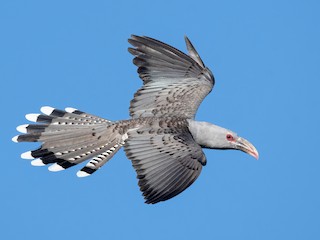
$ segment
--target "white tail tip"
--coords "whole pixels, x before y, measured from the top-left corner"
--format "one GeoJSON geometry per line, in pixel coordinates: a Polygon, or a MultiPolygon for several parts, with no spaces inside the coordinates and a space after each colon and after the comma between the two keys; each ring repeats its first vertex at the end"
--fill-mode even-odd
{"type": "Polygon", "coordinates": [[[37,122],[38,116],[41,114],[28,114],[25,116],[27,120],[34,122],[37,122]]]}
{"type": "Polygon", "coordinates": [[[91,175],[86,172],[83,171],[79,171],[75,174],[79,177],[86,177],[91,175]]]}
{"type": "Polygon", "coordinates": [[[74,113],[72,112],[76,111],[78,110],[76,108],[68,107],[64,109],[66,110],[65,111],[69,113],[74,113]]]}
{"type": "Polygon", "coordinates": [[[21,158],[24,159],[33,159],[35,158],[31,155],[31,151],[27,151],[29,152],[25,152],[21,154],[21,158]]]}
{"type": "Polygon", "coordinates": [[[48,106],[45,106],[41,107],[40,111],[45,114],[47,115],[51,115],[51,114],[54,110],[54,108],[48,106]]]}
{"type": "Polygon", "coordinates": [[[56,172],[61,171],[66,169],[56,163],[55,163],[53,164],[52,165],[48,167],[48,170],[52,172],[56,172]]]}
{"type": "Polygon", "coordinates": [[[36,159],[32,161],[31,160],[31,165],[36,166],[45,166],[45,165],[41,159],[36,159]]]}
{"type": "Polygon", "coordinates": [[[18,143],[18,140],[17,140],[19,136],[18,134],[16,137],[15,135],[12,139],[13,142],[18,143]]]}
{"type": "Polygon", "coordinates": [[[25,124],[21,125],[16,128],[17,130],[18,131],[22,133],[27,133],[27,127],[30,125],[28,124],[25,124]]]}

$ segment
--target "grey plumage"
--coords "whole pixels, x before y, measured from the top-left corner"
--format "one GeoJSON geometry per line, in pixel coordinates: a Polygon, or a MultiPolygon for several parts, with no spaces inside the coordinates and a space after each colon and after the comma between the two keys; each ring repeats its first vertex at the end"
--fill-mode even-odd
{"type": "MultiPolygon", "coordinates": [[[[194,59],[191,57],[172,47],[153,39],[145,37],[132,36],[129,41],[135,48],[129,48],[129,52],[135,56],[133,62],[138,68],[138,74],[145,84],[135,94],[130,106],[130,114],[133,118],[154,116],[158,117],[175,116],[179,116],[187,118],[194,118],[196,112],[199,106],[202,101],[212,89],[214,84],[214,78],[210,70],[198,64],[200,58],[194,59]]],[[[190,50],[193,48],[189,45],[190,50]]]]}
{"type": "Polygon", "coordinates": [[[138,175],[140,189],[145,197],[147,203],[154,203],[166,200],[178,194],[194,182],[201,172],[202,166],[206,164],[206,160],[201,148],[194,140],[188,128],[188,123],[186,119],[173,117],[159,119],[154,117],[136,131],[129,131],[127,140],[125,146],[125,151],[128,158],[132,160],[132,164],[138,175]]]}
{"type": "Polygon", "coordinates": [[[211,91],[215,82],[214,78],[210,70],[205,66],[197,52],[187,37],[185,39],[189,55],[155,39],[133,35],[128,41],[134,48],[129,48],[129,52],[135,56],[133,62],[138,68],[139,77],[143,80],[143,85],[135,94],[130,104],[130,112],[131,120],[111,121],[69,107],[65,111],[47,107],[40,108],[43,114],[30,114],[25,117],[38,124],[32,124],[22,125],[17,128],[22,134],[12,139],[17,142],[42,142],[41,148],[21,154],[22,158],[34,159],[31,163],[36,166],[49,165],[50,171],[60,171],[91,159],[77,174],[80,177],[88,176],[100,168],[113,157],[115,153],[123,146],[127,157],[131,160],[138,177],[140,189],[143,193],[147,203],[155,203],[169,199],[182,192],[196,180],[207,160],[201,148],[226,149],[237,149],[248,153],[257,158],[258,153],[252,144],[231,131],[206,122],[198,122],[193,119],[201,102],[211,91]]]}

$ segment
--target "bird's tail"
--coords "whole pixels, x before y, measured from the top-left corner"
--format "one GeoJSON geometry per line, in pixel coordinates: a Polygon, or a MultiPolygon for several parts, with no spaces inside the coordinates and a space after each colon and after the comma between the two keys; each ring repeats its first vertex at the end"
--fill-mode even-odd
{"type": "Polygon", "coordinates": [[[66,108],[65,111],[52,108],[53,107],[42,107],[40,111],[44,114],[27,114],[26,118],[31,121],[39,124],[27,124],[16,127],[18,131],[25,134],[16,136],[12,140],[16,142],[42,142],[41,148],[23,153],[21,157],[25,159],[32,159],[31,164],[35,166],[42,166],[50,164],[49,171],[60,171],[69,168],[86,160],[91,159],[81,170],[77,172],[77,177],[84,177],[89,175],[97,170],[112,158],[115,153],[122,147],[126,138],[126,133],[120,130],[117,122],[113,122],[99,117],[88,114],[73,108],[66,108]]]}

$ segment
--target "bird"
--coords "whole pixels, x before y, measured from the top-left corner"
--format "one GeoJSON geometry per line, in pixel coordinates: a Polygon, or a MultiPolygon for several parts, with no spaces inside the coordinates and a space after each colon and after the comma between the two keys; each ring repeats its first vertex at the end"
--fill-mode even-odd
{"type": "Polygon", "coordinates": [[[203,149],[230,149],[242,151],[258,159],[259,155],[257,150],[249,141],[232,131],[208,122],[194,120],[197,110],[202,101],[212,90],[215,84],[215,79],[210,69],[206,67],[190,40],[185,36],[187,54],[167,44],[155,39],[144,36],[131,35],[128,41],[131,46],[127,49],[133,56],[133,64],[137,66],[137,72],[143,83],[142,87],[135,92],[129,108],[130,118],[125,120],[113,121],[84,112],[75,108],[68,107],[62,110],[47,106],[41,107],[41,114],[27,114],[26,119],[34,123],[21,125],[16,128],[21,134],[11,138],[15,142],[40,142],[41,146],[37,149],[20,154],[22,159],[30,159],[33,166],[47,166],[50,171],[57,172],[87,161],[85,165],[77,172],[77,177],[88,177],[106,164],[122,147],[137,174],[138,183],[146,204],[153,204],[173,198],[189,187],[199,176],[203,167],[207,162],[203,149]]]}

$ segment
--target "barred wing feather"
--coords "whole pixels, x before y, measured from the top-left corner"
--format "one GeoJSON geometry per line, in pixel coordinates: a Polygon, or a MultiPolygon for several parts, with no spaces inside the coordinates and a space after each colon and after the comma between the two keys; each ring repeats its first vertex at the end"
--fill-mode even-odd
{"type": "Polygon", "coordinates": [[[206,164],[206,158],[201,148],[193,139],[187,127],[186,120],[173,119],[171,120],[162,120],[153,122],[150,126],[143,127],[128,132],[128,138],[124,146],[127,157],[132,161],[132,164],[136,171],[139,182],[140,190],[142,191],[147,203],[152,204],[172,198],[182,192],[194,182],[200,174],[202,166],[206,164]]]}
{"type": "Polygon", "coordinates": [[[130,115],[134,118],[156,116],[156,117],[177,116],[187,118],[194,118],[197,110],[202,101],[210,92],[214,85],[214,78],[210,70],[205,67],[197,52],[192,45],[188,38],[186,38],[187,46],[190,56],[185,54],[177,49],[159,41],[148,37],[139,37],[133,35],[129,41],[135,48],[129,48],[129,52],[135,56],[133,62],[138,68],[138,73],[144,84],[135,94],[130,106],[130,115]]]}

